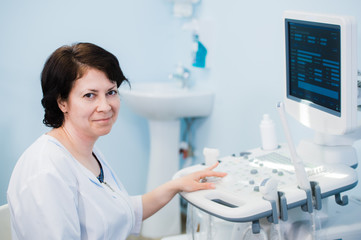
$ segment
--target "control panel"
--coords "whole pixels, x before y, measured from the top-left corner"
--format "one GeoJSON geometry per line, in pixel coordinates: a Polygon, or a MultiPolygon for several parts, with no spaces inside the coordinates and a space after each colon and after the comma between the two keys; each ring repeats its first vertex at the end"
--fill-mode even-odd
{"type": "MultiPolygon", "coordinates": [[[[223,157],[217,160],[221,163],[213,170],[229,173],[225,178],[207,178],[202,180],[215,183],[216,188],[211,190],[203,190],[189,193],[185,192],[180,193],[183,198],[193,205],[212,215],[219,217],[225,220],[236,222],[241,222],[256,221],[263,217],[267,217],[276,222],[279,217],[284,220],[287,220],[287,210],[293,208],[301,206],[305,211],[312,212],[312,208],[321,209],[321,199],[334,195],[339,204],[346,204],[347,199],[340,197],[340,193],[356,186],[357,182],[357,175],[355,170],[345,165],[340,164],[330,165],[319,164],[305,161],[304,164],[311,186],[312,191],[306,191],[298,186],[294,166],[291,161],[288,149],[285,145],[281,145],[279,148],[273,151],[264,151],[259,148],[244,152],[237,156],[236,155],[223,157]],[[265,194],[273,194],[277,194],[275,201],[271,201],[265,194]],[[265,184],[270,178],[274,184],[265,184]],[[267,189],[268,185],[275,190],[267,189]]],[[[206,168],[208,164],[200,164],[180,170],[174,177],[175,178],[206,168]]]]}

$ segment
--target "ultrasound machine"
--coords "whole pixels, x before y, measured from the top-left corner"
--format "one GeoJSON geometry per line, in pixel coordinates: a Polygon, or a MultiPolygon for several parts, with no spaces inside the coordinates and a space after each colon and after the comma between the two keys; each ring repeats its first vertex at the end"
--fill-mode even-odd
{"type": "Polygon", "coordinates": [[[283,101],[276,104],[287,142],[271,150],[260,148],[251,149],[229,156],[220,157],[217,149],[204,149],[205,163],[182,169],[173,176],[176,178],[203,169],[217,161],[220,163],[214,170],[229,173],[225,178],[207,178],[202,181],[214,182],[216,188],[211,190],[202,190],[190,193],[180,192],[181,197],[188,202],[187,223],[187,239],[214,239],[218,240],[265,239],[361,239],[361,199],[349,196],[347,191],[357,186],[358,180],[357,172],[358,158],[354,143],[361,138],[357,74],[357,52],[356,47],[357,35],[356,20],[352,17],[288,11],[284,13],[285,55],[285,92],[283,101]],[[314,137],[311,141],[301,140],[297,147],[293,144],[291,131],[287,122],[287,113],[315,133],[314,137]]]}

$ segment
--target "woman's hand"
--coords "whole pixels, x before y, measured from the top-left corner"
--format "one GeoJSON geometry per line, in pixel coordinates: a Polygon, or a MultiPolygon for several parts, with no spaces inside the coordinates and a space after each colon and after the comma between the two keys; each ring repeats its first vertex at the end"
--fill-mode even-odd
{"type": "Polygon", "coordinates": [[[215,189],[214,183],[207,182],[203,182],[202,179],[209,177],[223,177],[227,175],[227,173],[211,171],[218,166],[218,161],[217,163],[203,170],[196,172],[190,174],[170,181],[143,195],[142,199],[143,205],[143,220],[151,216],[169,202],[177,193],[182,191],[189,192],[200,190],[209,189],[215,189]]]}
{"type": "Polygon", "coordinates": [[[177,184],[178,188],[178,192],[182,191],[189,192],[200,190],[209,189],[214,189],[215,187],[214,183],[211,182],[201,181],[207,177],[223,177],[227,175],[227,173],[221,172],[216,172],[212,170],[217,167],[219,163],[218,162],[213,165],[203,170],[192,173],[174,180],[177,184]]]}

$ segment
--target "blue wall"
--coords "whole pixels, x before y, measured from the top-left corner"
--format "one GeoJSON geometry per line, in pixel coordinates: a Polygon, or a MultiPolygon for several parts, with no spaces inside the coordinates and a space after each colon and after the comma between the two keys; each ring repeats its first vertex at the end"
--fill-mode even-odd
{"type": "MultiPolygon", "coordinates": [[[[166,81],[176,64],[181,61],[187,64],[190,62],[191,34],[180,29],[186,21],[172,17],[170,0],[135,0],[129,1],[109,0],[105,1],[87,0],[74,0],[51,1],[47,0],[19,1],[3,0],[0,4],[0,96],[1,107],[0,128],[0,204],[6,203],[6,190],[12,169],[20,155],[34,140],[48,129],[42,125],[43,111],[41,105],[40,72],[45,61],[51,52],[61,45],[84,41],[95,43],[114,53],[118,58],[125,73],[131,82],[142,81],[166,81]]],[[[208,40],[212,43],[208,49],[212,56],[211,68],[204,70],[192,69],[192,75],[195,80],[211,87],[217,94],[213,113],[209,118],[199,120],[195,123],[197,156],[201,158],[200,150],[204,147],[218,147],[222,155],[257,147],[260,141],[258,126],[263,113],[269,113],[279,126],[275,105],[282,98],[283,86],[283,55],[282,12],[288,9],[354,15],[361,21],[361,3],[357,0],[332,1],[328,0],[283,0],[279,1],[203,0],[196,8],[195,15],[201,19],[210,20],[212,33],[208,40]]],[[[111,134],[98,141],[99,146],[131,194],[144,193],[147,173],[147,157],[149,152],[148,127],[145,120],[133,114],[127,107],[123,105],[118,121],[111,134]]],[[[297,139],[310,135],[307,131],[296,123],[292,122],[293,129],[297,139]]],[[[278,126],[279,140],[283,140],[282,128],[278,126]]]]}

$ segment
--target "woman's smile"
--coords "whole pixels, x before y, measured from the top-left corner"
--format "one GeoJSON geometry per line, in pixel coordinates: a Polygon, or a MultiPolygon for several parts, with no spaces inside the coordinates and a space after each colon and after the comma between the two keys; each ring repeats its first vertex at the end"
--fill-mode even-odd
{"type": "Polygon", "coordinates": [[[113,116],[109,117],[100,118],[92,120],[93,121],[97,123],[104,124],[105,124],[109,123],[112,118],[112,117],[113,116]]]}

